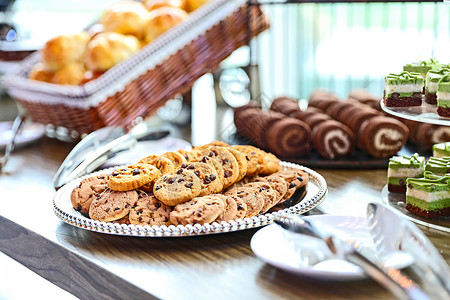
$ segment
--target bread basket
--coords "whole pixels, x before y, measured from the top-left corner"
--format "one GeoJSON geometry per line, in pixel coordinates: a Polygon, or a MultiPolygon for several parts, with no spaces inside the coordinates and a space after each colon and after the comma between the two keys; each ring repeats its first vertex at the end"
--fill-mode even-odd
{"type": "Polygon", "coordinates": [[[178,94],[187,92],[196,80],[204,74],[217,68],[222,60],[228,56],[236,49],[247,44],[249,40],[268,28],[268,23],[259,6],[247,6],[246,0],[211,0],[200,8],[192,13],[188,19],[162,35],[145,47],[132,57],[116,65],[98,78],[80,86],[69,86],[46,83],[27,79],[29,71],[40,59],[40,53],[35,53],[26,58],[15,71],[6,75],[2,83],[7,91],[24,109],[28,117],[37,122],[65,128],[79,134],[88,133],[106,126],[130,126],[136,118],[149,116],[167,101],[178,94]]]}

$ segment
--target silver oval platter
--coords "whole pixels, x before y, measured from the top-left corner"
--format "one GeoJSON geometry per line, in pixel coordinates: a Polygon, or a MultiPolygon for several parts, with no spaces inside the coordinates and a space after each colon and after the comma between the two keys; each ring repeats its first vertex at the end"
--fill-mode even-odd
{"type": "Polygon", "coordinates": [[[261,227],[272,223],[275,216],[281,213],[302,214],[311,210],[323,202],[327,194],[327,184],[324,178],[318,173],[306,167],[300,165],[287,162],[280,162],[283,169],[299,169],[308,173],[310,177],[306,190],[306,194],[301,201],[294,205],[274,212],[267,213],[250,218],[239,219],[226,222],[189,225],[151,226],[131,225],[108,222],[102,222],[90,219],[84,216],[73,208],[70,199],[71,192],[83,179],[91,176],[110,173],[118,167],[101,170],[79,178],[68,183],[58,190],[53,200],[53,209],[55,214],[64,222],[77,227],[88,230],[107,234],[131,236],[142,237],[175,237],[194,236],[232,232],[261,227]]]}

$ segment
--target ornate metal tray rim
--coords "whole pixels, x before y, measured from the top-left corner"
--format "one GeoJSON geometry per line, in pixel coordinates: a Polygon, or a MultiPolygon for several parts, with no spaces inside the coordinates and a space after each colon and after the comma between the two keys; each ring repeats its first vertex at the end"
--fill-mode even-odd
{"type": "Polygon", "coordinates": [[[287,162],[281,162],[280,165],[284,168],[289,168],[300,169],[308,173],[310,177],[308,185],[309,190],[313,184],[319,190],[314,195],[308,196],[308,190],[304,199],[295,205],[278,211],[250,218],[239,219],[226,222],[189,225],[151,226],[131,225],[97,221],[85,217],[80,213],[74,210],[70,202],[70,194],[74,187],[83,179],[91,176],[110,172],[118,167],[113,167],[95,172],[71,181],[58,190],[53,199],[53,211],[62,221],[76,227],[96,232],[115,235],[143,237],[180,237],[205,235],[232,232],[261,227],[272,223],[275,216],[281,213],[300,214],[304,213],[314,208],[323,202],[327,194],[327,184],[322,175],[306,167],[300,165],[287,162]],[[64,208],[62,204],[70,205],[70,209],[64,208]]]}

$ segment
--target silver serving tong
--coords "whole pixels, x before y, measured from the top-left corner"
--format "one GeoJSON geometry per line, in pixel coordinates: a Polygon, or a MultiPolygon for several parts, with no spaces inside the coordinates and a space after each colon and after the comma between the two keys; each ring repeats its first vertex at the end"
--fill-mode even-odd
{"type": "Polygon", "coordinates": [[[20,113],[15,119],[14,121],[11,129],[12,135],[11,139],[6,146],[4,154],[0,159],[0,174],[6,165],[10,157],[13,150],[14,150],[17,136],[19,133],[21,128],[25,121],[26,117],[24,113],[20,113]]]}
{"type": "Polygon", "coordinates": [[[298,216],[283,214],[275,217],[274,222],[283,228],[289,231],[306,235],[323,240],[331,252],[338,258],[344,259],[362,268],[368,275],[394,294],[396,296],[401,299],[430,299],[427,295],[422,292],[416,285],[397,270],[396,276],[392,276],[360,251],[358,240],[344,239],[340,237],[328,226],[317,220],[306,220],[298,216]],[[407,281],[408,285],[403,284],[407,281]]]}
{"type": "Polygon", "coordinates": [[[96,130],[81,140],[73,149],[66,158],[57,171],[53,179],[55,189],[58,189],[66,183],[74,179],[94,171],[108,160],[123,151],[129,150],[135,146],[138,141],[149,140],[156,140],[164,138],[170,134],[170,130],[162,129],[156,131],[144,122],[140,122],[127,133],[123,127],[107,127],[96,130]]]}
{"type": "Polygon", "coordinates": [[[450,269],[446,262],[430,241],[420,230],[416,225],[406,219],[398,212],[384,205],[377,203],[369,203],[367,209],[367,216],[369,228],[378,254],[381,258],[391,256],[395,252],[397,257],[408,257],[413,263],[408,266],[405,270],[418,278],[422,284],[423,288],[432,299],[450,299],[450,269]]]}

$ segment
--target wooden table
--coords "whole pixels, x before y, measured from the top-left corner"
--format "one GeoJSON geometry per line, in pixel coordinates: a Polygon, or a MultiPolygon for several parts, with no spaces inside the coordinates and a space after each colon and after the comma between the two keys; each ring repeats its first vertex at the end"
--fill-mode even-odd
{"type": "MultiPolygon", "coordinates": [[[[349,299],[372,298],[385,299],[393,296],[371,279],[353,282],[333,283],[316,281],[292,275],[266,264],[255,256],[250,249],[250,240],[257,229],[217,235],[177,238],[142,238],[115,236],[91,232],[68,225],[59,220],[52,211],[52,199],[55,193],[52,183],[53,174],[74,145],[53,139],[43,138],[37,144],[15,151],[6,168],[6,173],[0,175],[0,250],[43,277],[78,297],[85,299],[148,299],[152,298],[173,299],[349,299]]],[[[367,201],[380,201],[380,192],[386,181],[386,170],[316,170],[326,178],[329,186],[328,197],[314,213],[364,215],[367,201]]],[[[424,229],[426,233],[448,261],[450,261],[450,244],[446,243],[448,236],[440,232],[424,229]]]]}

